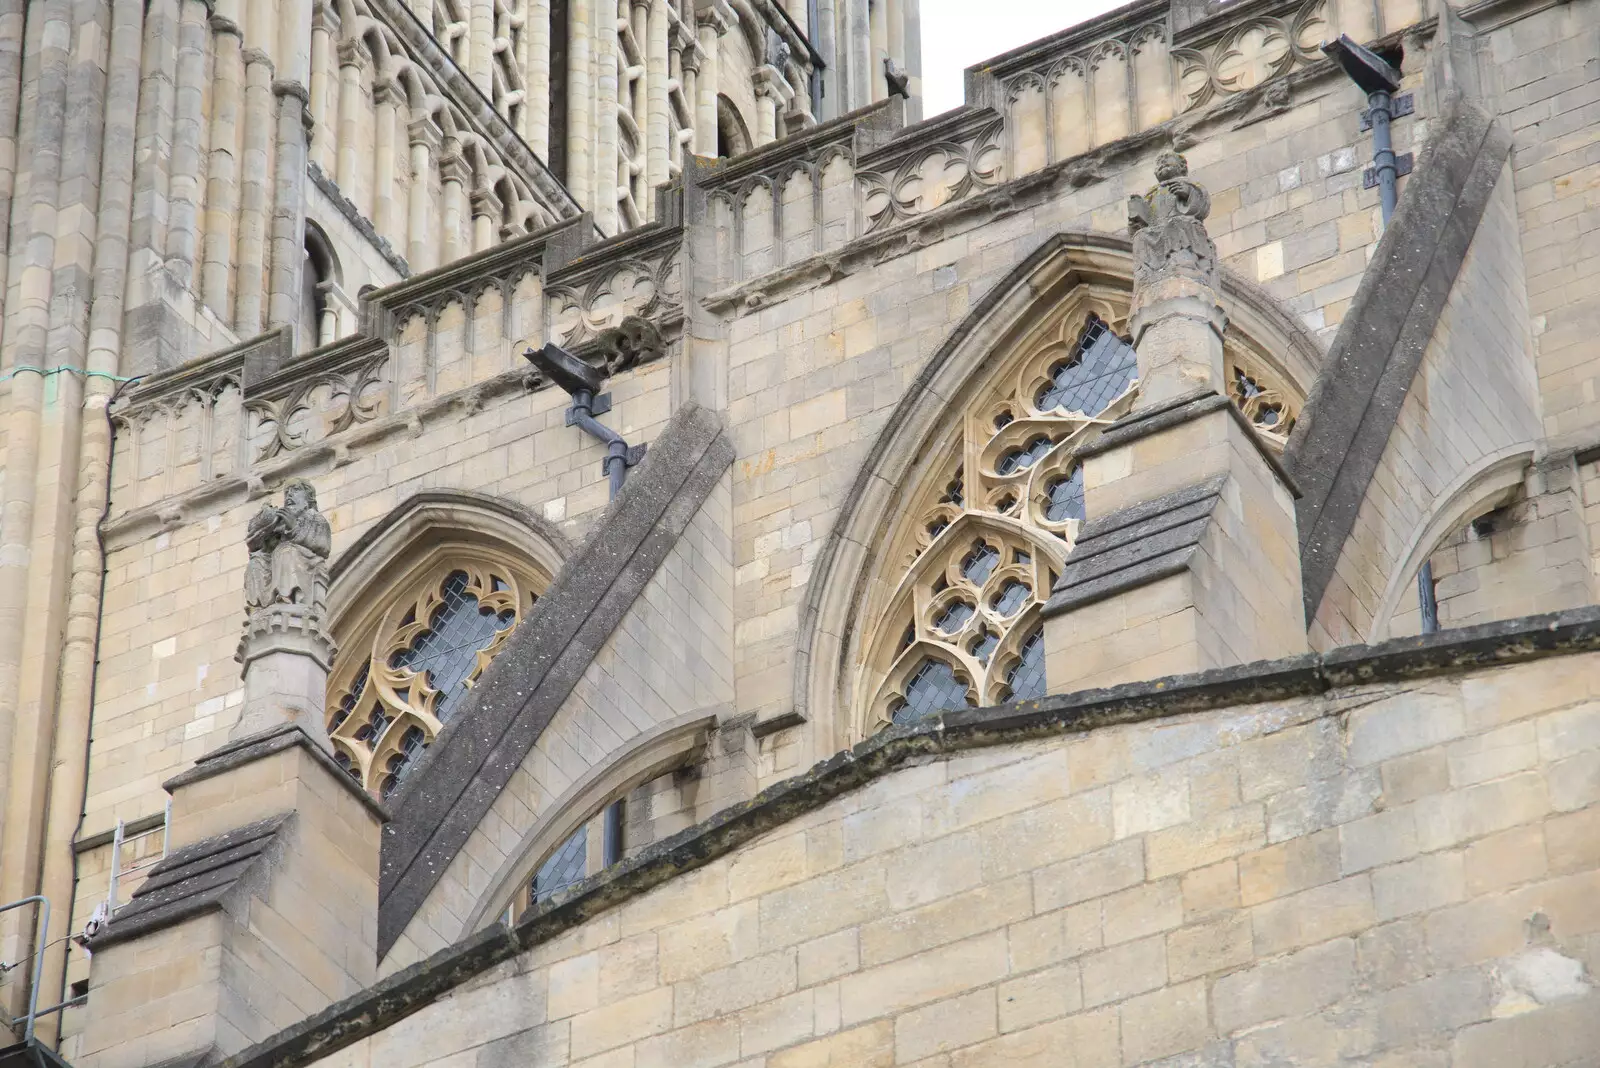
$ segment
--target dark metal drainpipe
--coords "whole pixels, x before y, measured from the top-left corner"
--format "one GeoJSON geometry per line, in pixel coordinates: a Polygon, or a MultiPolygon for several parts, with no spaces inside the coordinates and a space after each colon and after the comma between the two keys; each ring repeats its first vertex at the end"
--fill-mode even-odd
{"type": "Polygon", "coordinates": [[[603,471],[608,478],[610,499],[615,500],[622,490],[629,468],[640,463],[646,452],[646,445],[630,446],[620,434],[599,422],[595,417],[610,411],[610,395],[599,392],[606,378],[603,371],[550,342],[541,349],[527,348],[523,354],[545,377],[571,395],[572,402],[565,415],[565,425],[575,426],[604,443],[608,450],[603,462],[603,471]]]}
{"type": "MultiPolygon", "coordinates": [[[[1382,225],[1387,229],[1397,205],[1397,178],[1413,169],[1412,153],[1397,157],[1393,149],[1391,127],[1393,118],[1413,113],[1415,99],[1409,94],[1395,96],[1401,80],[1400,73],[1381,57],[1353,41],[1345,34],[1324,46],[1322,51],[1338,63],[1358,86],[1367,94],[1368,106],[1362,117],[1362,128],[1370,126],[1373,142],[1373,166],[1363,174],[1365,188],[1378,187],[1380,195],[1382,225]]],[[[1419,570],[1417,580],[1422,633],[1433,633],[1439,630],[1438,605],[1430,559],[1419,570]]]]}

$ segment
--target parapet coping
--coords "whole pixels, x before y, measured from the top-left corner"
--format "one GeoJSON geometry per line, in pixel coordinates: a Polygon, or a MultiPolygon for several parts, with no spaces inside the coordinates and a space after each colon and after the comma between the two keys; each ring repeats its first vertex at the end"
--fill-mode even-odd
{"type": "Polygon", "coordinates": [[[1177,396],[1148,409],[1136,410],[1109,426],[1099,437],[1079,448],[1075,454],[1080,460],[1098,455],[1194,420],[1219,410],[1228,411],[1266,463],[1295,499],[1301,496],[1300,489],[1278,455],[1266,445],[1259,432],[1239,408],[1226,397],[1210,388],[1202,388],[1177,396]]]}
{"type": "Polygon", "coordinates": [[[327,770],[336,782],[359,801],[382,823],[392,818],[389,809],[363,789],[347,772],[336,763],[329,751],[319,744],[297,723],[286,723],[226,744],[201,756],[192,767],[165,781],[162,786],[169,794],[181,787],[202,781],[262,758],[296,746],[302,747],[327,770]]]}
{"type": "Polygon", "coordinates": [[[1600,605],[1384,642],[1072,693],[987,708],[943,712],[906,726],[895,726],[691,827],[556,895],[514,925],[495,924],[222,1061],[219,1068],[297,1068],[382,1031],[490,969],[674,878],[726,855],[760,835],[906,765],[972,750],[1223,708],[1325,694],[1343,687],[1408,681],[1600,650],[1600,605]]]}

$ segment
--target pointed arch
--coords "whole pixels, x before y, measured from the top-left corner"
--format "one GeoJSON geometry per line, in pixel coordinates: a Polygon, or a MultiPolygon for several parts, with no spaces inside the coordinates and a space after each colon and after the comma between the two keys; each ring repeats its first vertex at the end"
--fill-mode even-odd
{"type": "MultiPolygon", "coordinates": [[[[897,683],[918,667],[914,655],[884,657],[884,649],[905,637],[888,622],[918,596],[909,588],[938,567],[907,559],[907,523],[937,514],[938,488],[967,463],[979,462],[993,481],[995,456],[1007,434],[1045,436],[1042,455],[1030,459],[1026,493],[1016,502],[980,500],[980,509],[961,508],[975,529],[1055,530],[1063,556],[1076,524],[1018,524],[1023,509],[1039,508],[1050,484],[1070,478],[1075,447],[1118,412],[1114,405],[1101,420],[1054,421],[1055,431],[1029,426],[1019,410],[1016,430],[1000,427],[980,450],[967,423],[996,416],[989,410],[1009,388],[1016,397],[1037,397],[1051,344],[1061,349],[1092,311],[1118,331],[1126,315],[1132,276],[1131,244],[1125,237],[1089,232],[1066,232],[1049,237],[977,303],[911,384],[879,435],[816,562],[802,606],[792,683],[794,709],[812,722],[817,752],[831,752],[852,744],[887,720],[897,683]]],[[[1257,388],[1271,388],[1284,407],[1257,425],[1279,444],[1321,362],[1323,348],[1263,290],[1225,273],[1222,300],[1231,320],[1227,341],[1230,373],[1243,368],[1257,388]]],[[[1030,606],[1003,636],[987,681],[971,680],[973,701],[1004,699],[1006,672],[1019,663],[1020,646],[1029,637],[1030,606]]],[[[923,616],[911,643],[924,642],[931,617],[923,616]]]]}
{"type": "Polygon", "coordinates": [[[463,491],[427,491],[411,497],[358,539],[332,566],[328,608],[329,629],[339,648],[329,679],[327,721],[337,760],[363,786],[382,797],[396,789],[423,750],[432,742],[535,601],[544,594],[568,553],[567,540],[548,523],[501,499],[463,491]]]}

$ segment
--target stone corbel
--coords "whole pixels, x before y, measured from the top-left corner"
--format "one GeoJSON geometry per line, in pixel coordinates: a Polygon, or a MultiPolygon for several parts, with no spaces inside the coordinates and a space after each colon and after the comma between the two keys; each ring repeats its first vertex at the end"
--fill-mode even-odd
{"type": "Polygon", "coordinates": [[[753,72],[752,77],[757,94],[771,96],[779,105],[787,105],[795,96],[794,90],[782,72],[771,65],[762,65],[753,72]]]}

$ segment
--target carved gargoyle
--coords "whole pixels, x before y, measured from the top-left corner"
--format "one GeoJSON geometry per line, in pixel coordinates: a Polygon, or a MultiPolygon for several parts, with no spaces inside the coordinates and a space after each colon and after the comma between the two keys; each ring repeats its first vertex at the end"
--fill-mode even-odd
{"type": "Polygon", "coordinates": [[[1135,290],[1155,284],[1165,277],[1182,276],[1215,288],[1218,283],[1217,251],[1204,226],[1211,202],[1205,189],[1187,177],[1188,169],[1184,156],[1171,151],[1162,153],[1156,164],[1157,185],[1145,195],[1129,198],[1129,229],[1133,239],[1135,290]]]}
{"type": "Polygon", "coordinates": [[[602,361],[608,377],[661,356],[664,350],[664,343],[658,328],[649,320],[636,316],[626,316],[615,326],[602,330],[595,340],[591,363],[597,358],[602,361]]]}

